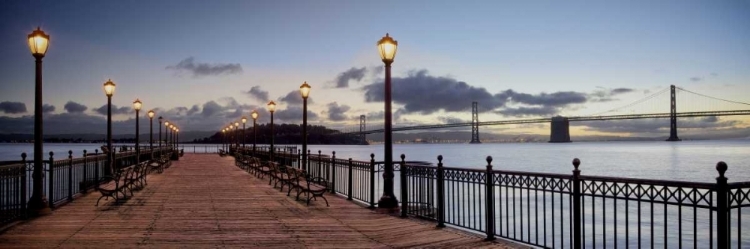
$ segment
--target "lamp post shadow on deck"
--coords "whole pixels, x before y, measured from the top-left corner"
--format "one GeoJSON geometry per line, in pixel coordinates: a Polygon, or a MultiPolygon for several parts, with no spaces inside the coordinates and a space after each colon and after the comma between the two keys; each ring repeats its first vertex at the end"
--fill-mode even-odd
{"type": "Polygon", "coordinates": [[[133,107],[135,111],[135,120],[136,124],[135,131],[135,145],[136,159],[136,163],[140,163],[140,159],[139,132],[139,112],[142,106],[142,102],[138,99],[136,99],[133,103],[133,107]]]}
{"type": "Polygon", "coordinates": [[[310,85],[305,82],[300,86],[300,92],[303,99],[303,114],[302,137],[302,169],[307,172],[307,156],[308,158],[307,149],[307,100],[311,89],[310,85]]]}
{"type": "Polygon", "coordinates": [[[43,190],[44,169],[43,156],[43,113],[42,109],[43,105],[42,98],[42,60],[45,55],[48,48],[50,36],[46,35],[39,27],[28,35],[28,44],[33,56],[35,59],[35,101],[34,124],[34,163],[32,177],[33,175],[33,190],[31,198],[28,203],[28,211],[31,216],[37,216],[51,213],[51,209],[43,190]]]}
{"type": "Polygon", "coordinates": [[[256,125],[257,119],[259,114],[258,114],[256,110],[252,110],[254,111],[251,114],[251,116],[253,120],[253,136],[254,134],[253,143],[253,156],[255,156],[256,150],[256,142],[257,138],[256,125]]]}
{"type": "Polygon", "coordinates": [[[274,136],[275,138],[274,129],[274,114],[276,106],[276,104],[272,101],[271,101],[267,104],[268,110],[270,113],[270,130],[271,134],[270,145],[270,159],[273,160],[274,158],[274,136]]]}
{"type": "Polygon", "coordinates": [[[386,36],[380,39],[377,44],[378,49],[382,60],[385,65],[384,101],[385,105],[384,116],[384,148],[384,154],[383,193],[378,203],[378,207],[382,209],[390,210],[398,208],[398,201],[395,196],[394,191],[394,180],[393,153],[392,148],[393,144],[392,137],[392,116],[391,105],[392,93],[391,80],[391,65],[393,62],[396,54],[398,43],[386,33],[386,36]]]}

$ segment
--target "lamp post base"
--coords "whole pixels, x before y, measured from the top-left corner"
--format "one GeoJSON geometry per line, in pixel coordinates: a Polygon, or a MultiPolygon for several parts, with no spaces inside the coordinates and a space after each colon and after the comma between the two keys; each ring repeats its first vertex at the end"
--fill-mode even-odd
{"type": "Polygon", "coordinates": [[[383,196],[382,196],[378,202],[378,209],[386,209],[388,210],[395,209],[397,212],[399,207],[398,200],[394,197],[385,195],[383,196]]]}
{"type": "Polygon", "coordinates": [[[52,211],[46,198],[44,197],[40,197],[42,198],[31,198],[28,204],[28,216],[33,217],[47,215],[52,213],[52,211]]]}

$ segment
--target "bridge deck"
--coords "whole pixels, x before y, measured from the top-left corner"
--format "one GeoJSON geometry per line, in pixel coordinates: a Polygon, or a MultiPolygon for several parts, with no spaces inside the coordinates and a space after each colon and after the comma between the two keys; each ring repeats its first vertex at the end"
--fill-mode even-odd
{"type": "Polygon", "coordinates": [[[156,247],[364,247],[368,248],[377,247],[521,247],[505,241],[485,242],[482,238],[451,229],[436,229],[434,223],[410,219],[404,219],[371,211],[338,197],[329,197],[330,207],[325,207],[324,201],[313,202],[309,207],[268,186],[267,182],[256,178],[235,167],[231,158],[222,158],[216,155],[187,155],[163,173],[150,176],[149,185],[127,201],[119,205],[109,202],[97,207],[93,206],[99,193],[91,193],[55,210],[53,214],[27,221],[9,229],[0,236],[0,248],[62,247],[156,247]]]}

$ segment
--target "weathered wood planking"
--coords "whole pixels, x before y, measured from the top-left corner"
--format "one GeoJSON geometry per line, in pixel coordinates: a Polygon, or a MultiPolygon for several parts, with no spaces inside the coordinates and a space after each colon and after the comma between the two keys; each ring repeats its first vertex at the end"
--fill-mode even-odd
{"type": "Polygon", "coordinates": [[[99,207],[94,206],[99,193],[91,193],[56,210],[50,215],[26,221],[11,228],[0,236],[0,248],[64,247],[69,248],[91,247],[95,248],[170,247],[246,247],[325,248],[441,247],[448,248],[472,247],[513,248],[524,246],[505,241],[485,242],[482,238],[453,229],[436,229],[434,223],[412,219],[404,219],[372,211],[338,197],[329,197],[330,207],[326,207],[323,201],[313,201],[309,207],[282,192],[269,186],[266,180],[258,179],[235,167],[231,157],[188,154],[162,174],[153,174],[149,176],[148,186],[123,203],[116,205],[110,200],[99,207]]]}

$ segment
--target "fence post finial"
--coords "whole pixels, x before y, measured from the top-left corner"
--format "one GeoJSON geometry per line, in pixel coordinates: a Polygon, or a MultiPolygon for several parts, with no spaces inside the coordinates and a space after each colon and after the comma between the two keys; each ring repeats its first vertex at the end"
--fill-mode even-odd
{"type": "Polygon", "coordinates": [[[716,178],[717,206],[717,248],[729,248],[730,242],[729,225],[730,227],[729,212],[729,196],[730,192],[727,184],[728,180],[725,176],[728,166],[725,162],[721,161],[716,164],[716,169],[720,176],[716,178]]]}
{"type": "Polygon", "coordinates": [[[444,187],[445,181],[443,165],[443,156],[438,154],[437,160],[438,158],[438,163],[436,171],[437,191],[437,219],[438,223],[436,227],[441,228],[445,227],[445,199],[444,201],[445,194],[444,187]]]}
{"type": "Polygon", "coordinates": [[[581,229],[582,218],[581,201],[583,197],[581,193],[581,185],[579,165],[580,165],[580,161],[577,157],[572,162],[573,166],[574,166],[572,182],[573,184],[573,191],[572,195],[573,201],[573,240],[574,244],[573,248],[582,248],[582,227],[581,229]]]}

